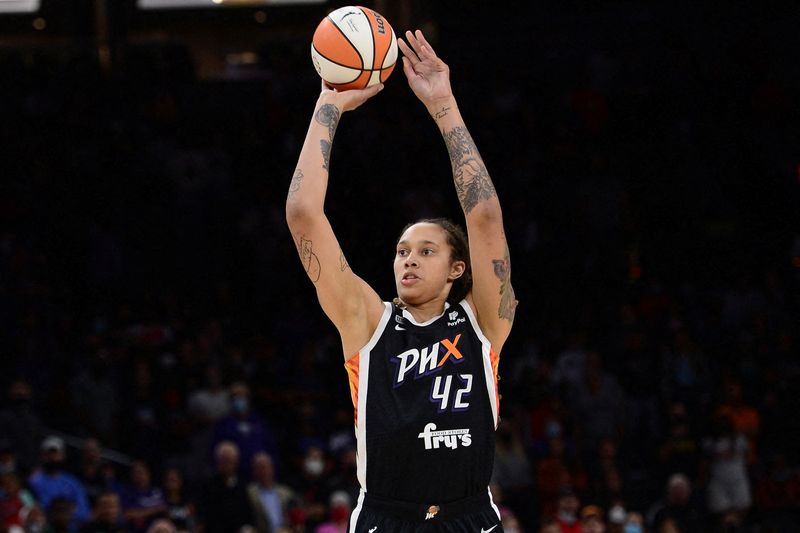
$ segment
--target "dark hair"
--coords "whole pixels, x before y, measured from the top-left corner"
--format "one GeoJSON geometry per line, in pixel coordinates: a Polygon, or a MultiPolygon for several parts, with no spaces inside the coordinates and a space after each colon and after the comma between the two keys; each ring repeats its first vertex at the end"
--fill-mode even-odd
{"type": "Polygon", "coordinates": [[[451,304],[456,304],[466,297],[472,287],[471,267],[470,260],[468,239],[465,231],[460,225],[447,218],[424,218],[408,224],[401,231],[400,236],[402,236],[408,228],[416,224],[423,223],[435,224],[441,227],[445,231],[447,242],[451,250],[451,263],[454,261],[463,261],[465,264],[465,269],[463,274],[453,282],[447,301],[451,304]]]}

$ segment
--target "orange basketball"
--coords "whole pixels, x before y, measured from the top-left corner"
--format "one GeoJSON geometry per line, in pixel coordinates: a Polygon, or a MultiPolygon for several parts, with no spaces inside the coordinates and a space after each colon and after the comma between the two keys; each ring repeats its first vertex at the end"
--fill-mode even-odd
{"type": "Polygon", "coordinates": [[[394,68],[398,57],[396,37],[388,21],[378,13],[368,8],[357,6],[346,6],[332,11],[318,26],[313,37],[311,49],[312,60],[319,75],[331,86],[339,90],[360,89],[384,82],[389,76],[394,68]]]}

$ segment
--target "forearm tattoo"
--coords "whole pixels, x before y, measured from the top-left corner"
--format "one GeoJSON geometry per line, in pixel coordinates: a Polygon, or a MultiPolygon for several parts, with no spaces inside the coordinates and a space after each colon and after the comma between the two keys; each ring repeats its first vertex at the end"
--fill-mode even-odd
{"type": "Polygon", "coordinates": [[[344,253],[340,248],[340,255],[339,259],[340,265],[340,271],[343,272],[349,268],[349,265],[345,257],[344,253]]]}
{"type": "Polygon", "coordinates": [[[327,170],[329,169],[329,165],[331,148],[332,144],[328,141],[324,139],[320,139],[320,144],[321,152],[323,160],[323,169],[327,170]]]}
{"type": "Polygon", "coordinates": [[[323,169],[328,170],[329,168],[330,154],[332,142],[338,125],[341,114],[338,108],[332,104],[323,104],[314,115],[314,119],[320,124],[328,128],[328,140],[324,139],[320,140],[320,146],[323,159],[323,169]]]}
{"type": "Polygon", "coordinates": [[[303,171],[299,168],[297,168],[292,178],[289,189],[288,196],[290,200],[299,189],[302,181],[304,177],[303,171]]]}
{"type": "Polygon", "coordinates": [[[510,280],[511,267],[510,266],[510,254],[506,246],[505,258],[492,260],[495,274],[501,282],[500,290],[499,292],[501,297],[498,312],[499,318],[505,319],[513,322],[518,301],[516,300],[514,290],[510,280]]]}
{"type": "Polygon", "coordinates": [[[304,269],[313,283],[315,283],[319,280],[321,272],[321,267],[319,259],[313,250],[313,242],[301,235],[296,242],[297,249],[304,269]]]}
{"type": "Polygon", "coordinates": [[[496,191],[481,157],[473,140],[466,127],[458,126],[448,131],[443,131],[443,136],[449,153],[453,171],[453,177],[458,197],[465,214],[469,214],[478,203],[496,196],[496,191]]]}

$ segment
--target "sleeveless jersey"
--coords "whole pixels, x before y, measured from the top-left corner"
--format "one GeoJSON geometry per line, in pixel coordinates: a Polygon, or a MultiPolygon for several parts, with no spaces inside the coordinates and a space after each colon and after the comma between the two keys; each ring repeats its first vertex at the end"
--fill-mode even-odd
{"type": "Polygon", "coordinates": [[[498,422],[497,355],[479,328],[474,313],[465,299],[459,304],[447,307],[442,315],[421,324],[416,323],[411,314],[388,302],[377,328],[367,345],[345,364],[349,377],[356,422],[358,478],[363,492],[398,501],[424,503],[449,502],[486,492],[492,472],[494,455],[494,433],[498,422]]]}

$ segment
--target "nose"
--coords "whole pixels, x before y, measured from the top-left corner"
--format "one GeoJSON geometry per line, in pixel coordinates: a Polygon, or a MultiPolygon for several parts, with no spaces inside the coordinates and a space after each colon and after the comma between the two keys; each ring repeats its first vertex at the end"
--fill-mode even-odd
{"type": "Polygon", "coordinates": [[[412,254],[409,254],[406,258],[404,263],[406,267],[411,266],[417,267],[418,265],[417,261],[412,254]]]}

